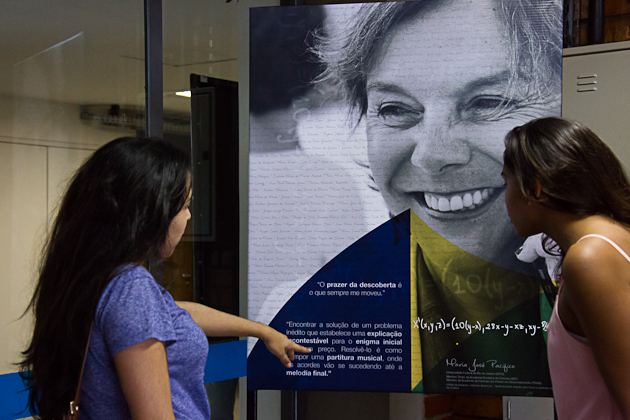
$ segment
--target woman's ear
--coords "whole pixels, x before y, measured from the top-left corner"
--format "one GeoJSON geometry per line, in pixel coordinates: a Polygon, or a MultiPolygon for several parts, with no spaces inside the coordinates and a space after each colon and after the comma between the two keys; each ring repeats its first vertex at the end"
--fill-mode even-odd
{"type": "Polygon", "coordinates": [[[534,198],[533,196],[532,202],[540,203],[543,202],[547,201],[548,197],[543,191],[540,182],[536,179],[536,184],[534,198]]]}

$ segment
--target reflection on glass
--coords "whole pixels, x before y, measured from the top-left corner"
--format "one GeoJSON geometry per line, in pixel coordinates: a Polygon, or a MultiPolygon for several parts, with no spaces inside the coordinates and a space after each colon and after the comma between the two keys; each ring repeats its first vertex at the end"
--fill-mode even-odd
{"type": "MultiPolygon", "coordinates": [[[[13,373],[30,327],[30,318],[20,318],[31,295],[37,259],[47,227],[47,222],[54,213],[59,199],[71,174],[93,150],[113,138],[137,134],[138,127],[127,117],[144,115],[144,22],[142,2],[103,2],[91,0],[69,0],[54,3],[26,0],[17,2],[5,2],[0,18],[0,53],[0,187],[0,266],[2,270],[0,278],[0,375],[13,373]],[[91,118],[86,119],[86,109],[91,118]]],[[[17,401],[13,413],[25,408],[21,401],[17,401]]]]}
{"type": "MultiPolygon", "coordinates": [[[[193,173],[193,210],[198,213],[205,207],[197,205],[209,197],[208,185],[216,185],[214,215],[217,226],[212,235],[201,238],[193,237],[191,225],[200,224],[199,214],[193,214],[193,220],[173,255],[164,265],[166,275],[168,266],[180,267],[169,290],[175,298],[201,301],[206,305],[238,315],[238,161],[232,162],[233,149],[229,147],[232,141],[238,144],[238,132],[222,131],[221,124],[231,126],[231,115],[217,116],[231,108],[224,93],[216,93],[216,106],[199,108],[206,112],[192,123],[209,136],[214,135],[211,142],[201,142],[193,135],[191,144],[190,122],[191,118],[191,95],[195,100],[195,90],[191,93],[191,74],[234,82],[238,80],[238,2],[163,0],[164,137],[192,154],[193,162],[215,162],[216,179],[196,180],[193,173]],[[172,123],[185,120],[185,130],[176,130],[172,123]],[[224,179],[226,172],[233,173],[232,180],[224,179]],[[196,156],[202,148],[208,156],[196,156]],[[204,148],[205,143],[212,144],[211,148],[204,148]],[[226,202],[231,208],[226,213],[226,202]]],[[[238,415],[238,404],[235,404],[238,379],[206,384],[213,420],[226,420],[238,415]]],[[[214,97],[215,93],[203,91],[204,95],[214,97]]],[[[204,89],[214,89],[204,82],[204,89]]],[[[194,225],[195,233],[199,227],[194,225]]]]}

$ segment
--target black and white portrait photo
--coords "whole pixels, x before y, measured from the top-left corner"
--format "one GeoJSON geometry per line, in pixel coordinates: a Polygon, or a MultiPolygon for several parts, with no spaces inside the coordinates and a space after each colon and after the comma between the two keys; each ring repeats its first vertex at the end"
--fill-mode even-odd
{"type": "MultiPolygon", "coordinates": [[[[251,9],[250,24],[250,153],[248,304],[250,319],[269,324],[286,303],[312,276],[349,246],[395,216],[410,210],[410,245],[411,319],[426,322],[455,319],[484,326],[500,320],[507,326],[545,325],[549,303],[539,282],[551,278],[544,258],[526,257],[541,242],[517,237],[506,211],[502,176],[504,137],[514,127],[539,117],[560,115],[562,64],[562,2],[558,0],[430,0],[397,2],[251,9]]],[[[487,330],[483,342],[462,331],[438,335],[418,327],[411,334],[414,363],[410,391],[449,391],[447,359],[500,347],[503,356],[524,372],[537,360],[546,359],[544,335],[542,329],[531,338],[489,339],[487,330]]],[[[538,374],[547,380],[544,362],[538,374]]],[[[466,386],[452,392],[470,392],[466,386]]]]}

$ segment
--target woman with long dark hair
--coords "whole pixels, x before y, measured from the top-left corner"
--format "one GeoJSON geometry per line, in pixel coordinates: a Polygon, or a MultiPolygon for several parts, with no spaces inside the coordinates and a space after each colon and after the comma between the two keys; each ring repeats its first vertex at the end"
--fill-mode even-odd
{"type": "Polygon", "coordinates": [[[580,123],[554,117],[534,120],[511,131],[505,139],[504,168],[502,174],[506,184],[505,200],[509,216],[519,236],[525,237],[542,232],[555,242],[563,258],[561,267],[560,288],[549,327],[548,355],[558,419],[626,419],[630,417],[630,260],[630,184],[622,166],[611,150],[590,130],[580,123]]]}
{"type": "Polygon", "coordinates": [[[189,207],[191,198],[190,160],[185,153],[162,141],[130,138],[121,138],[108,143],[93,154],[75,174],[62,201],[44,251],[37,284],[29,306],[35,317],[34,333],[21,363],[21,373],[29,389],[29,408],[43,420],[62,418],[75,394],[88,335],[91,330],[91,339],[87,353],[82,390],[81,419],[175,419],[209,419],[210,411],[203,384],[204,367],[208,349],[207,336],[254,336],[263,340],[273,354],[290,368],[294,351],[309,352],[270,327],[189,302],[175,302],[168,292],[158,285],[143,265],[169,257],[181,238],[190,215],[189,207]]]}

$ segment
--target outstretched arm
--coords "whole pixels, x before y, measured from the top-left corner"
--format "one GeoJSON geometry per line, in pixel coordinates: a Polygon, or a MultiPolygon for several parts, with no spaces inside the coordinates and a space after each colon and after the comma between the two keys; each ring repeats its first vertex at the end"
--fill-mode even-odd
{"type": "Polygon", "coordinates": [[[283,365],[287,367],[291,367],[291,362],[294,358],[294,352],[310,353],[311,350],[295,343],[290,340],[283,334],[264,324],[252,321],[236,316],[222,312],[198,303],[177,301],[178,306],[188,311],[195,322],[200,326],[207,336],[250,336],[260,338],[272,354],[279,358],[283,365]]]}

